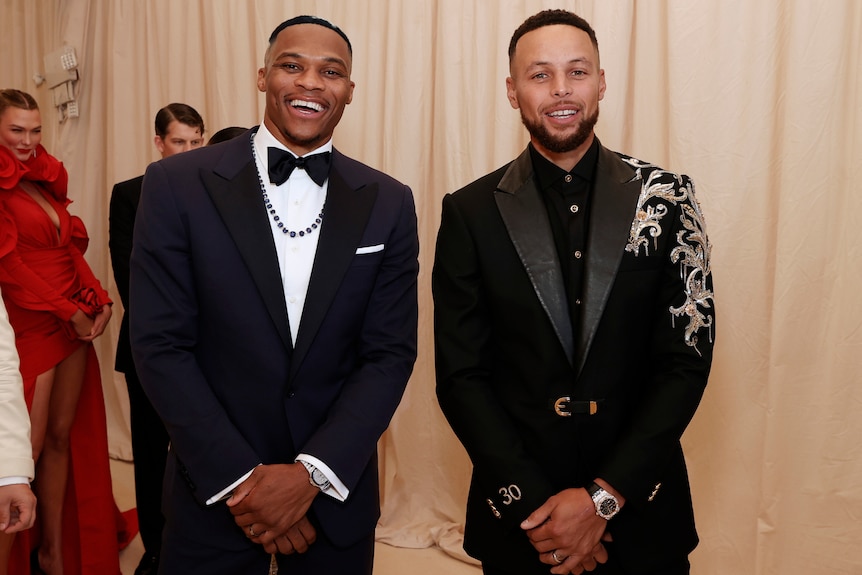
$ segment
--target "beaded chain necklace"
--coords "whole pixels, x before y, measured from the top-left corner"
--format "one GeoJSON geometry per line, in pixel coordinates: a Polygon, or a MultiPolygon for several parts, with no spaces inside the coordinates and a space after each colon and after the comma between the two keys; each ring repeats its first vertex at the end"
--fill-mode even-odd
{"type": "MultiPolygon", "coordinates": [[[[265,206],[278,228],[282,233],[291,237],[303,237],[310,234],[319,227],[324,216],[325,200],[318,215],[313,223],[308,227],[303,230],[293,231],[287,228],[280,218],[268,197],[265,185],[259,170],[256,169],[263,199],[265,206]]],[[[253,139],[251,139],[251,146],[256,168],[258,167],[257,159],[257,155],[253,139]]]]}

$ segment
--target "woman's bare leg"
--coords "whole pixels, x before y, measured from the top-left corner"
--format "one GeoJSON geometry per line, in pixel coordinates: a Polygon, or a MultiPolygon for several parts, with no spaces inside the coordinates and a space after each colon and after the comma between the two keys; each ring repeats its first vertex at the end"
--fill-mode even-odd
{"type": "Polygon", "coordinates": [[[89,345],[83,345],[56,366],[50,396],[46,429],[43,445],[37,462],[35,487],[42,527],[42,542],[39,549],[39,561],[41,569],[48,575],[63,575],[62,550],[62,512],[70,465],[70,431],[75,418],[86,366],[89,345]]]}

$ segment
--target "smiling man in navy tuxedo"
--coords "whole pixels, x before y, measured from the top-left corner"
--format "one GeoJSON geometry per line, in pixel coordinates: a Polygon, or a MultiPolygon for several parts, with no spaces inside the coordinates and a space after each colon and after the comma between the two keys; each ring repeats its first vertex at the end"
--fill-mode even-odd
{"type": "Polygon", "coordinates": [[[147,169],[135,230],[131,284],[133,354],[144,387],[172,437],[162,506],[166,517],[160,573],[263,573],[272,560],[287,574],[372,573],[374,528],[379,514],[376,446],[402,396],[416,358],[418,246],[415,209],[410,189],[388,176],[347,157],[332,147],[332,133],[352,95],[352,48],[344,32],[325,20],[303,15],[280,24],[272,34],[256,85],[267,96],[263,124],[232,140],[162,160],[147,169]]]}
{"type": "Polygon", "coordinates": [[[697,543],[690,494],[680,439],[701,398],[711,366],[714,311],[708,240],[691,179],[603,148],[593,132],[606,86],[594,32],[588,23],[571,12],[550,9],[527,19],[514,33],[509,47],[510,77],[506,80],[508,100],[519,111],[531,142],[518,159],[444,198],[433,277],[438,395],[442,409],[473,460],[474,472],[467,507],[465,550],[482,561],[486,575],[578,574],[587,571],[618,575],[680,575],[689,571],[687,555],[697,543]]]}

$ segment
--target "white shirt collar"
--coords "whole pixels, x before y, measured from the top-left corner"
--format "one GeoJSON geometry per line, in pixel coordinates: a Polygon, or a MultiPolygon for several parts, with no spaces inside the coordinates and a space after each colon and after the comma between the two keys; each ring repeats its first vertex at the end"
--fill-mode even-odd
{"type": "MultiPolygon", "coordinates": [[[[260,126],[254,137],[254,143],[258,157],[266,174],[268,168],[268,158],[267,147],[276,147],[280,149],[288,151],[296,156],[301,156],[287,147],[272,135],[263,122],[261,122],[260,126]]],[[[326,143],[321,146],[302,156],[304,156],[327,151],[331,152],[333,149],[332,137],[326,143]]]]}

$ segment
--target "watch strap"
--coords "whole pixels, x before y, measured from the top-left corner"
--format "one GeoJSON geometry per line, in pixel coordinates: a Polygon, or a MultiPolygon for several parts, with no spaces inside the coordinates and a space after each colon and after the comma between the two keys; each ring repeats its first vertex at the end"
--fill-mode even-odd
{"type": "Polygon", "coordinates": [[[599,491],[603,489],[602,487],[595,482],[592,482],[586,489],[591,498],[599,491]]]}

